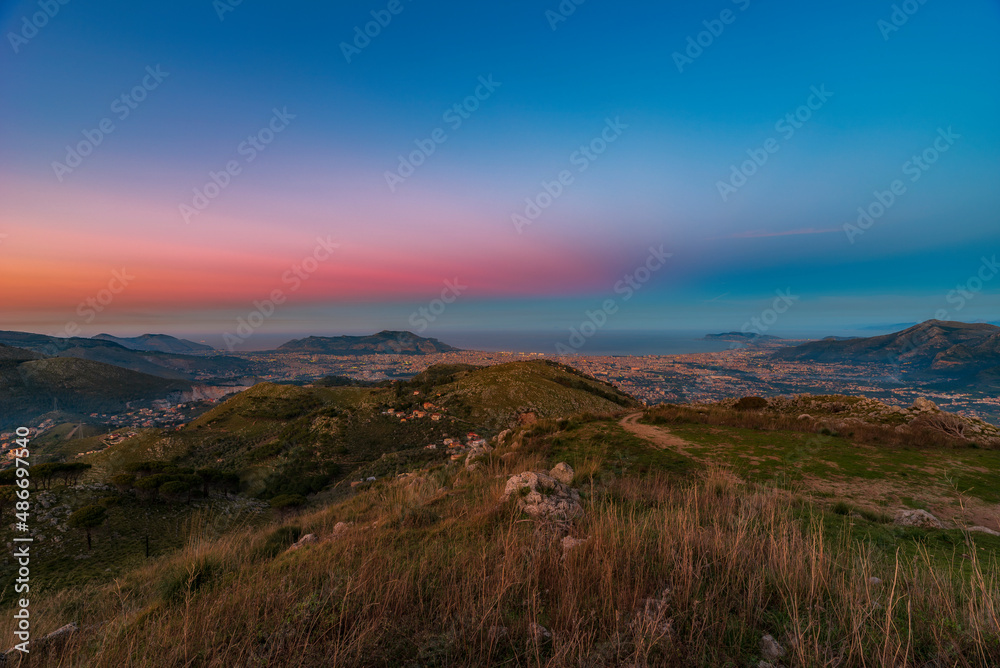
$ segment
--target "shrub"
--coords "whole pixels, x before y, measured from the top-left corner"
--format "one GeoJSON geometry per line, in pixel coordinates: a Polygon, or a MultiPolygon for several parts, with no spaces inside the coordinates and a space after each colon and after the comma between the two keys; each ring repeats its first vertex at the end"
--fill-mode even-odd
{"type": "Polygon", "coordinates": [[[405,508],[401,514],[400,522],[400,526],[404,528],[421,528],[433,525],[441,519],[439,514],[427,507],[420,506],[405,508]]]}
{"type": "Polygon", "coordinates": [[[88,552],[91,548],[91,534],[92,530],[102,525],[106,519],[106,508],[100,505],[92,505],[82,507],[69,516],[67,524],[71,527],[84,530],[86,534],[88,552]]]}
{"type": "Polygon", "coordinates": [[[179,501],[188,494],[191,488],[187,482],[181,481],[169,481],[159,487],[159,493],[166,499],[172,501],[179,501]]]}
{"type": "Polygon", "coordinates": [[[206,557],[201,557],[184,566],[176,566],[168,571],[159,584],[160,597],[167,603],[175,603],[182,600],[189,594],[193,594],[210,583],[220,570],[216,561],[206,557]]]}
{"type": "Polygon", "coordinates": [[[136,480],[135,474],[123,473],[112,476],[109,480],[109,483],[115,487],[120,493],[125,493],[131,490],[136,480]]]}
{"type": "Polygon", "coordinates": [[[734,407],[736,410],[743,411],[750,411],[763,410],[768,407],[768,403],[766,399],[758,396],[747,396],[749,397],[744,397],[737,401],[734,407]]]}
{"type": "Polygon", "coordinates": [[[284,551],[298,540],[302,536],[302,531],[300,527],[293,525],[280,527],[269,534],[257,552],[258,556],[266,558],[271,558],[284,551]]]}
{"type": "Polygon", "coordinates": [[[304,496],[296,494],[283,494],[275,497],[270,500],[271,507],[279,511],[283,516],[295,509],[305,505],[306,501],[304,496]]]}

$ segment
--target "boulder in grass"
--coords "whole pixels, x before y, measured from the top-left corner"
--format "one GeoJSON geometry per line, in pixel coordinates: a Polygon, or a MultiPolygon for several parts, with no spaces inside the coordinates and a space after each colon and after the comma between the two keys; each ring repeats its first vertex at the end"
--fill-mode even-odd
{"type": "Polygon", "coordinates": [[[773,636],[769,635],[765,635],[761,640],[760,647],[762,656],[766,661],[771,662],[778,660],[786,654],[786,650],[777,642],[773,636]]]}
{"type": "Polygon", "coordinates": [[[927,529],[943,529],[943,524],[935,516],[924,510],[912,509],[898,511],[893,522],[898,526],[922,528],[927,529]]]}
{"type": "Polygon", "coordinates": [[[560,521],[566,521],[583,513],[578,491],[569,487],[547,474],[529,471],[512,476],[507,482],[501,501],[516,499],[520,508],[528,515],[536,519],[560,521]]]}
{"type": "Polygon", "coordinates": [[[567,485],[571,483],[574,477],[575,473],[571,466],[564,462],[560,462],[550,470],[549,475],[561,482],[567,485]]]}

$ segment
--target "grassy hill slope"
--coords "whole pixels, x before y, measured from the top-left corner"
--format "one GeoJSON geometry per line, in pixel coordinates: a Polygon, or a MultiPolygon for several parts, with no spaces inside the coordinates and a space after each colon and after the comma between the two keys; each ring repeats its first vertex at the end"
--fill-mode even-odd
{"type": "MultiPolygon", "coordinates": [[[[435,366],[411,380],[384,387],[299,387],[262,384],[231,398],[176,432],[147,431],[83,460],[94,465],[82,486],[51,489],[44,532],[60,539],[57,548],[40,539],[35,548],[57,558],[41,558],[32,614],[39,635],[73,621],[81,626],[65,643],[33,652],[31,665],[216,666],[457,666],[784,665],[991,666],[1000,661],[1000,458],[987,424],[945,415],[923,402],[906,411],[855,397],[802,397],[646,408],[610,386],[553,363],[535,361],[485,368],[463,365],[435,366]],[[129,465],[153,459],[192,469],[211,465],[240,473],[242,494],[143,501],[133,492],[100,484],[129,465]],[[523,512],[524,494],[503,495],[512,475],[548,471],[561,461],[573,468],[564,479],[579,495],[580,512],[548,522],[523,512]],[[64,529],[68,510],[98,499],[111,515],[88,559],[82,534],[64,529]],[[470,467],[464,457],[424,444],[464,436],[472,428],[493,447],[470,467]],[[307,508],[280,515],[254,499],[313,490],[307,508]],[[896,511],[929,509],[943,520],[940,529],[897,525],[896,511]],[[143,553],[146,534],[155,537],[151,557],[143,553]],[[288,549],[308,533],[315,539],[288,549]]],[[[550,487],[536,495],[542,504],[570,492],[550,487]]]]}
{"type": "MultiPolygon", "coordinates": [[[[40,600],[34,609],[41,633],[74,619],[84,628],[62,647],[33,655],[39,666],[91,664],[136,666],[233,665],[306,666],[337,665],[504,666],[735,665],[926,665],[989,666],[1000,660],[998,537],[959,529],[930,530],[895,526],[880,516],[843,510],[831,501],[810,499],[793,486],[744,479],[729,468],[656,445],[625,430],[616,419],[579,418],[543,421],[517,429],[473,471],[458,462],[436,462],[365,488],[346,500],[211,540],[194,539],[179,553],[158,558],[120,577],[114,585],[89,585],[40,600]],[[573,464],[583,512],[570,521],[549,525],[521,514],[517,499],[501,502],[507,478],[523,471],[546,470],[561,460],[573,464]],[[291,552],[285,548],[307,533],[318,539],[291,552]]],[[[691,428],[710,435],[716,427],[691,421],[691,428]]]]}
{"type": "Polygon", "coordinates": [[[115,412],[124,409],[127,402],[134,402],[138,405],[180,394],[191,390],[191,384],[182,380],[170,380],[98,362],[67,357],[36,359],[22,359],[8,354],[7,359],[0,359],[0,429],[16,425],[51,410],[56,406],[63,411],[81,414],[96,412],[115,412]]]}

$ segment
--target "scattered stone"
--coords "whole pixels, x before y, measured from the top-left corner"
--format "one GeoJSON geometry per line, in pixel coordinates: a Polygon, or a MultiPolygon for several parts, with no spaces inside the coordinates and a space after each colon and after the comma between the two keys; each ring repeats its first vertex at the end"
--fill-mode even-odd
{"type": "Polygon", "coordinates": [[[548,473],[555,479],[567,485],[571,483],[575,474],[574,470],[566,462],[560,462],[548,473]]]}
{"type": "Polygon", "coordinates": [[[551,632],[544,627],[534,622],[529,625],[529,634],[534,642],[539,643],[549,640],[552,636],[551,632]]]}
{"type": "Polygon", "coordinates": [[[480,458],[492,451],[491,447],[487,445],[485,441],[477,441],[471,444],[469,452],[466,458],[466,468],[470,470],[476,468],[475,460],[480,458]]]}
{"type": "Polygon", "coordinates": [[[638,612],[631,624],[634,626],[638,625],[641,632],[646,632],[650,629],[654,629],[661,635],[669,635],[672,631],[673,619],[666,616],[669,608],[668,596],[671,589],[665,589],[659,598],[650,598],[644,599],[638,612]]]}
{"type": "Polygon", "coordinates": [[[811,415],[807,414],[803,414],[799,415],[797,419],[805,421],[806,420],[813,420],[813,418],[811,415]]]}
{"type": "Polygon", "coordinates": [[[341,522],[336,523],[331,532],[331,537],[334,538],[338,537],[346,533],[355,524],[352,522],[341,522]]]}
{"type": "Polygon", "coordinates": [[[868,581],[871,586],[878,586],[882,584],[882,580],[879,577],[871,576],[868,581]]]}
{"type": "Polygon", "coordinates": [[[562,521],[570,519],[582,513],[582,508],[578,491],[570,488],[547,474],[534,472],[525,472],[511,477],[507,482],[501,501],[506,501],[511,498],[517,498],[520,509],[533,518],[562,521]]]}
{"type": "Polygon", "coordinates": [[[318,542],[318,537],[314,534],[310,533],[303,536],[299,539],[296,543],[289,547],[287,551],[294,551],[299,549],[302,547],[318,542]]]}
{"type": "Polygon", "coordinates": [[[943,529],[943,524],[935,516],[925,510],[913,509],[898,511],[893,523],[900,526],[930,529],[943,529]]]}
{"type": "Polygon", "coordinates": [[[571,550],[584,545],[589,541],[589,538],[578,539],[567,536],[562,539],[561,545],[562,549],[562,558],[565,559],[567,555],[571,550]]]}
{"type": "Polygon", "coordinates": [[[983,526],[972,526],[967,529],[967,531],[972,532],[983,533],[994,536],[1000,536],[1000,532],[994,530],[983,526]]]}
{"type": "Polygon", "coordinates": [[[50,633],[40,639],[38,644],[45,644],[55,642],[61,642],[66,640],[72,634],[79,630],[77,625],[74,623],[69,623],[50,633]]]}
{"type": "Polygon", "coordinates": [[[910,408],[913,410],[924,412],[934,412],[939,410],[937,405],[926,398],[918,397],[912,404],[910,408]]]}
{"type": "Polygon", "coordinates": [[[770,635],[764,635],[760,643],[762,656],[766,661],[771,662],[778,660],[786,654],[785,649],[770,635]]]}
{"type": "Polygon", "coordinates": [[[513,432],[509,429],[505,429],[499,433],[496,437],[496,442],[497,446],[502,446],[506,440],[513,432]]]}

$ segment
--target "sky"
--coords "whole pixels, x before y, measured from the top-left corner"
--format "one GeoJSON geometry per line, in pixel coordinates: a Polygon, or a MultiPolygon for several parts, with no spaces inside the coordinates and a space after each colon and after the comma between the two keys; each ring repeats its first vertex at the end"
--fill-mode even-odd
{"type": "Polygon", "coordinates": [[[165,332],[219,342],[226,332],[244,349],[286,334],[331,335],[405,329],[444,339],[476,332],[550,332],[557,339],[590,321],[600,337],[618,331],[742,331],[831,334],[930,319],[997,320],[1000,240],[1000,4],[997,0],[809,3],[745,0],[682,3],[567,1],[482,3],[411,0],[270,3],[200,0],[155,2],[0,2],[0,328],[53,334],[165,332]]]}

